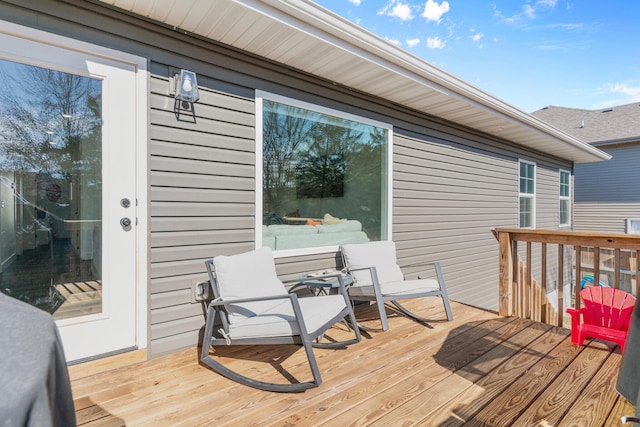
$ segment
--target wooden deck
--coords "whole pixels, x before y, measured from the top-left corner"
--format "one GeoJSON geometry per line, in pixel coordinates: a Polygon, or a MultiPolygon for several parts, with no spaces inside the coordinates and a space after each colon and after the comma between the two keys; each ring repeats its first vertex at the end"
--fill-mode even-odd
{"type": "Polygon", "coordinates": [[[94,280],[90,281],[81,281],[69,282],[55,285],[56,288],[65,299],[64,303],[58,308],[54,314],[54,318],[57,320],[86,315],[100,313],[102,309],[102,288],[101,281],[94,280]]]}
{"type": "MultiPolygon", "coordinates": [[[[432,329],[401,316],[390,315],[390,331],[365,334],[361,343],[339,350],[314,350],[324,380],[320,387],[298,394],[282,394],[259,391],[237,384],[198,364],[198,349],[194,348],[178,353],[91,375],[90,366],[71,366],[71,374],[79,426],[348,426],[563,426],[620,426],[620,416],[633,414],[634,408],[614,391],[621,357],[620,351],[598,341],[583,347],[572,346],[567,330],[513,317],[503,318],[492,313],[453,303],[454,320],[450,322],[431,322],[432,329]]],[[[278,349],[255,347],[249,348],[228,347],[216,352],[233,368],[269,380],[286,382],[288,377],[304,382],[310,379],[303,350],[295,345],[278,349]]],[[[434,319],[444,319],[444,314],[437,298],[430,298],[420,313],[434,319]]],[[[368,306],[357,311],[358,319],[365,319],[374,313],[368,306]]],[[[327,336],[338,339],[347,332],[337,326],[327,336]]],[[[408,307],[417,308],[418,301],[411,301],[408,307]]]]}

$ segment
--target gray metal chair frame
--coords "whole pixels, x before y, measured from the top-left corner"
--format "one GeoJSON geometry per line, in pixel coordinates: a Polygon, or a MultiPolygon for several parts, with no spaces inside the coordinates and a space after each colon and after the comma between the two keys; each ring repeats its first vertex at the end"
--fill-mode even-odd
{"type": "Polygon", "coordinates": [[[375,331],[380,330],[385,331],[389,329],[388,321],[385,308],[385,303],[390,302],[400,311],[406,315],[427,325],[433,319],[427,319],[417,315],[404,307],[398,301],[400,300],[435,296],[442,298],[443,304],[448,322],[454,319],[449,302],[444,279],[439,261],[414,264],[406,266],[404,268],[417,267],[430,267],[434,268],[439,286],[439,290],[425,292],[396,294],[387,295],[383,294],[378,277],[377,271],[375,266],[351,269],[342,253],[343,264],[350,274],[359,271],[369,271],[371,276],[374,291],[374,295],[350,295],[351,301],[375,301],[378,307],[382,328],[380,329],[371,328],[358,324],[359,329],[375,331]]]}
{"type": "MultiPolygon", "coordinates": [[[[328,328],[348,317],[350,322],[355,325],[355,317],[349,300],[347,290],[341,278],[338,274],[339,292],[345,299],[346,307],[339,314],[328,320],[319,328],[308,333],[297,295],[293,293],[256,298],[226,300],[221,297],[212,259],[205,261],[210,280],[211,289],[213,293],[213,299],[208,306],[201,357],[201,361],[222,375],[235,381],[257,389],[276,392],[301,392],[320,385],[322,381],[318,366],[313,351],[313,347],[322,348],[339,348],[359,342],[361,338],[358,328],[353,328],[355,338],[349,340],[337,342],[319,342],[328,328]],[[304,347],[314,381],[286,384],[279,384],[259,381],[240,374],[224,366],[210,355],[210,347],[221,345],[281,345],[284,344],[298,344],[304,347]],[[272,337],[235,339],[230,335],[228,314],[224,304],[232,304],[237,305],[241,303],[288,299],[293,309],[300,333],[299,335],[272,337]],[[216,319],[220,319],[220,324],[216,324],[216,319]]],[[[322,295],[308,298],[323,298],[322,295]]]]}

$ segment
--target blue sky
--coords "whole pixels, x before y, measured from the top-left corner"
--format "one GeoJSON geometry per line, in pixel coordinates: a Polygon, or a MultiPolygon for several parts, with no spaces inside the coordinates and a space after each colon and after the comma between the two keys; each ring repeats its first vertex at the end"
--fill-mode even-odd
{"type": "Polygon", "coordinates": [[[549,105],[575,108],[596,109],[640,101],[640,2],[633,0],[447,0],[313,0],[319,4],[436,66],[526,112],[531,112],[549,105]]]}

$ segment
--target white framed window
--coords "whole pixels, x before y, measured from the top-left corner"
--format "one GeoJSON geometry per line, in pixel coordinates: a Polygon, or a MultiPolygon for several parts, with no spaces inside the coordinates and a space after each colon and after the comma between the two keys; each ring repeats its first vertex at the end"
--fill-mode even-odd
{"type": "Polygon", "coordinates": [[[566,170],[559,170],[559,226],[571,226],[571,172],[566,170]]]}
{"type": "Polygon", "coordinates": [[[266,92],[256,91],[256,157],[263,167],[257,167],[256,180],[256,231],[256,247],[269,246],[280,256],[336,251],[340,244],[389,239],[391,235],[391,155],[392,125],[266,92]]]}
{"type": "Polygon", "coordinates": [[[628,234],[640,234],[640,218],[634,218],[632,219],[630,218],[625,220],[625,233],[628,234]]]}
{"type": "Polygon", "coordinates": [[[536,196],[536,164],[534,163],[523,160],[519,160],[519,228],[535,228],[536,196]]]}

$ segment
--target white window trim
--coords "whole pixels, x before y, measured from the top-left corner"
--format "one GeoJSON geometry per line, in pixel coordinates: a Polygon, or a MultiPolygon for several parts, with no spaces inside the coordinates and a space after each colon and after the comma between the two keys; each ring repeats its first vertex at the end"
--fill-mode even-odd
{"type": "MultiPolygon", "coordinates": [[[[263,158],[263,100],[267,100],[289,105],[370,125],[388,130],[387,157],[387,189],[387,209],[385,226],[387,239],[392,241],[392,211],[393,189],[392,185],[393,169],[393,126],[387,123],[381,122],[364,117],[283,96],[256,89],[255,94],[255,160],[255,192],[256,196],[255,207],[255,249],[262,247],[263,174],[262,162],[263,158]]],[[[335,252],[339,250],[339,245],[293,249],[285,250],[273,250],[274,258],[335,252]]]]}
{"type": "Polygon", "coordinates": [[[628,234],[640,234],[638,233],[633,233],[631,232],[632,228],[632,222],[640,222],[640,218],[629,218],[625,219],[625,233],[628,234]]]}
{"type": "Polygon", "coordinates": [[[519,159],[518,164],[518,228],[536,229],[536,217],[537,205],[536,201],[537,197],[537,166],[535,162],[528,161],[523,159],[519,159]],[[520,167],[521,163],[532,165],[534,169],[533,187],[533,193],[520,193],[520,167]],[[532,223],[531,227],[522,227],[520,224],[520,198],[527,198],[532,199],[532,223]]]}
{"type": "Polygon", "coordinates": [[[572,176],[570,170],[560,169],[558,176],[559,181],[558,190],[559,194],[558,211],[558,221],[559,227],[571,227],[572,223],[572,194],[573,196],[572,187],[572,176]],[[569,196],[562,196],[560,192],[562,182],[561,177],[563,173],[568,174],[569,178],[569,183],[568,181],[569,189],[569,196]],[[560,216],[561,208],[561,201],[568,200],[568,223],[560,223],[561,214],[560,216]]]}

